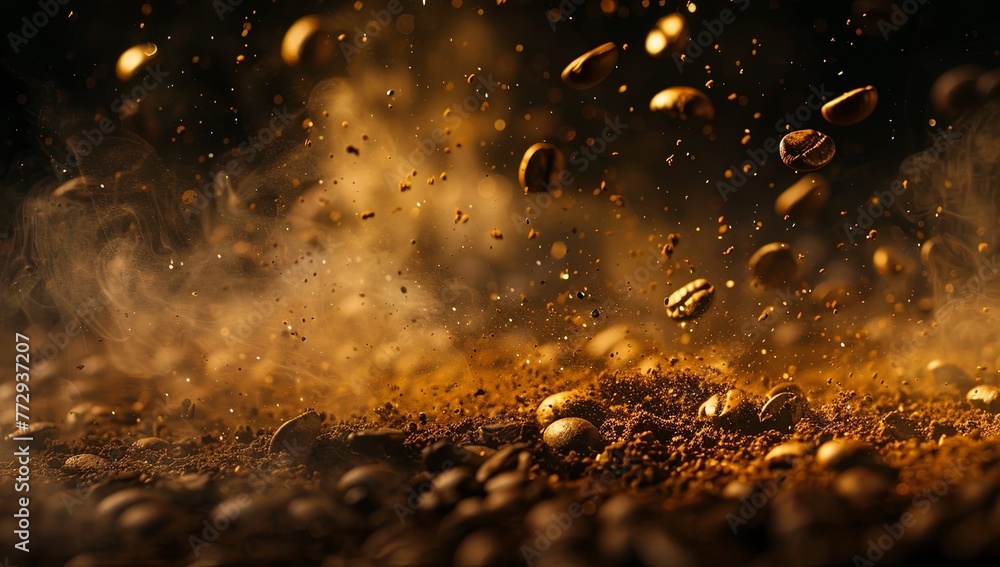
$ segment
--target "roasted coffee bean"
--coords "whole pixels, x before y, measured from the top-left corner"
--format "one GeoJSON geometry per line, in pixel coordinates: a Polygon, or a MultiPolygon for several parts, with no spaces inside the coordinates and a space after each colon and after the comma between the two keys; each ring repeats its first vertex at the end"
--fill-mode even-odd
{"type": "Polygon", "coordinates": [[[771,398],[783,393],[790,393],[799,396],[804,400],[806,399],[805,393],[803,391],[796,383],[788,381],[782,381],[770,388],[766,394],[766,398],[771,398]]]}
{"type": "Polygon", "coordinates": [[[135,504],[122,511],[116,522],[116,528],[125,535],[126,539],[133,542],[141,542],[158,541],[172,536],[167,531],[176,518],[176,511],[166,502],[158,500],[147,500],[135,504]]]}
{"type": "Polygon", "coordinates": [[[92,454],[80,454],[68,458],[63,464],[62,469],[67,472],[78,474],[87,474],[104,471],[108,465],[108,461],[102,457],[92,454]]]}
{"type": "Polygon", "coordinates": [[[760,430],[760,422],[757,409],[742,390],[732,389],[726,393],[721,407],[717,411],[712,423],[721,428],[746,434],[755,433],[760,430]]]}
{"type": "Polygon", "coordinates": [[[787,442],[774,446],[764,457],[764,461],[773,468],[782,467],[791,467],[795,461],[803,458],[809,454],[812,449],[811,445],[801,442],[787,442]]]}
{"type": "Polygon", "coordinates": [[[515,469],[518,464],[519,454],[524,450],[524,445],[520,444],[513,444],[502,448],[484,462],[476,472],[476,480],[480,483],[484,483],[498,473],[515,469]]]}
{"type": "Polygon", "coordinates": [[[875,110],[878,100],[878,93],[874,86],[866,86],[845,93],[824,104],[821,109],[822,116],[831,124],[845,126],[856,124],[868,117],[875,110]]]}
{"type": "Polygon", "coordinates": [[[767,288],[779,287],[791,283],[796,277],[798,270],[798,265],[796,257],[789,244],[781,242],[774,242],[761,247],[751,256],[748,266],[755,280],[767,288]]]}
{"type": "Polygon", "coordinates": [[[792,393],[784,392],[770,398],[762,407],[759,417],[762,426],[767,429],[772,429],[782,432],[791,432],[794,427],[803,416],[808,407],[804,399],[792,393]]]}
{"type": "Polygon", "coordinates": [[[618,49],[614,43],[609,42],[601,45],[591,50],[574,60],[563,70],[561,77],[564,82],[571,87],[578,89],[585,89],[595,86],[605,79],[614,69],[618,60],[618,49]]]}
{"type": "Polygon", "coordinates": [[[945,118],[951,120],[956,119],[979,103],[979,98],[977,92],[977,83],[984,72],[983,68],[974,64],[965,64],[954,68],[942,74],[934,83],[931,88],[930,97],[934,110],[945,118]]]}
{"type": "Polygon", "coordinates": [[[718,394],[712,396],[700,405],[698,412],[698,416],[702,418],[713,418],[719,411],[722,400],[718,394]]]}
{"type": "Polygon", "coordinates": [[[484,528],[471,533],[464,538],[455,549],[453,563],[454,567],[481,567],[507,565],[514,564],[516,558],[511,555],[512,543],[503,533],[496,529],[484,528]]]}
{"type": "Polygon", "coordinates": [[[538,433],[537,427],[533,424],[522,422],[514,422],[510,423],[491,424],[480,427],[474,440],[475,442],[490,446],[504,445],[516,442],[526,437],[532,436],[538,433]]]}
{"type": "Polygon", "coordinates": [[[274,433],[269,444],[269,453],[274,454],[280,452],[288,453],[295,460],[301,462],[306,460],[312,451],[312,447],[319,432],[322,421],[322,417],[313,410],[309,410],[304,413],[282,424],[274,433]]]}
{"type": "Polygon", "coordinates": [[[1000,388],[992,385],[978,385],[967,392],[966,399],[972,407],[993,413],[1000,413],[1000,388]]]}
{"type": "Polygon", "coordinates": [[[518,172],[518,178],[521,188],[526,192],[544,192],[557,187],[563,175],[565,167],[565,158],[560,149],[552,144],[546,143],[535,143],[527,150],[522,158],[518,172]]]}
{"type": "Polygon", "coordinates": [[[104,523],[107,526],[112,526],[116,522],[119,515],[128,508],[136,504],[153,500],[158,501],[162,501],[163,497],[158,493],[148,489],[134,488],[127,488],[113,493],[103,498],[97,506],[95,511],[97,519],[104,523]]]}
{"type": "Polygon", "coordinates": [[[943,387],[947,385],[951,385],[956,387],[961,391],[967,391],[976,386],[976,381],[957,365],[935,359],[928,363],[927,368],[934,380],[935,385],[943,387]]]}
{"type": "Polygon", "coordinates": [[[656,94],[650,101],[650,110],[655,112],[662,111],[672,117],[684,120],[694,118],[706,121],[714,120],[714,107],[710,99],[703,92],[691,87],[681,86],[668,88],[656,94]]]}
{"type": "Polygon", "coordinates": [[[599,427],[603,422],[606,416],[606,411],[602,403],[588,397],[580,391],[572,390],[550,395],[541,402],[536,411],[536,419],[543,429],[556,420],[567,417],[577,417],[585,419],[599,427]]]}
{"type": "Polygon", "coordinates": [[[649,55],[656,56],[663,54],[678,53],[683,52],[688,42],[688,28],[684,16],[679,13],[672,13],[658,20],[653,28],[647,35],[645,42],[645,49],[649,55]]]}
{"type": "Polygon", "coordinates": [[[782,139],[779,146],[779,153],[782,160],[788,167],[800,171],[813,171],[821,168],[830,162],[835,155],[836,147],[832,139],[820,132],[808,129],[787,133],[782,139]]]}
{"type": "Polygon", "coordinates": [[[775,202],[775,212],[782,217],[787,216],[796,220],[809,220],[824,208],[830,197],[831,189],[829,181],[823,176],[819,174],[807,174],[779,195],[775,202]]]}
{"type": "Polygon", "coordinates": [[[711,302],[714,295],[714,286],[705,279],[696,279],[671,294],[665,301],[667,315],[671,318],[677,320],[684,320],[696,318],[706,310],[711,302]]]}
{"type": "Polygon", "coordinates": [[[434,473],[445,471],[458,466],[478,467],[481,461],[477,456],[464,448],[445,440],[441,440],[426,446],[422,452],[422,460],[425,470],[434,473]]]}
{"type": "Polygon", "coordinates": [[[403,448],[406,435],[404,431],[392,428],[377,428],[354,431],[348,435],[347,442],[351,449],[359,453],[371,456],[380,457],[388,455],[398,454],[403,448]]]}
{"type": "Polygon", "coordinates": [[[139,439],[133,443],[133,449],[139,452],[145,453],[163,451],[167,450],[170,446],[169,442],[163,439],[155,437],[150,437],[139,439]]]}
{"type": "Polygon", "coordinates": [[[603,448],[604,442],[595,426],[588,421],[580,418],[571,417],[558,420],[549,425],[543,432],[543,441],[556,451],[564,454],[574,451],[582,455],[590,455],[597,452],[603,448]]]}
{"type": "Polygon", "coordinates": [[[893,485],[891,475],[887,475],[879,469],[867,467],[854,467],[843,472],[838,475],[833,485],[834,491],[840,496],[861,506],[877,506],[888,494],[893,485]]]}
{"type": "Polygon", "coordinates": [[[881,457],[875,449],[866,443],[852,439],[835,439],[825,443],[818,448],[816,455],[816,463],[823,468],[841,471],[857,466],[876,466],[881,464],[881,457]]]}

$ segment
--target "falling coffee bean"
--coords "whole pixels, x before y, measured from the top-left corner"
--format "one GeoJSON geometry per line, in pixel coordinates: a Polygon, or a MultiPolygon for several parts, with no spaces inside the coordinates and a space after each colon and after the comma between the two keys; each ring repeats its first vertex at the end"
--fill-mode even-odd
{"type": "Polygon", "coordinates": [[[993,413],[1000,413],[1000,388],[992,385],[980,385],[970,389],[965,398],[972,407],[993,413]]]}
{"type": "Polygon", "coordinates": [[[836,147],[832,139],[817,130],[806,129],[788,133],[782,139],[779,146],[779,153],[782,160],[788,167],[800,171],[813,171],[821,168],[830,162],[835,155],[836,147]]]}
{"type": "Polygon", "coordinates": [[[807,220],[821,211],[829,199],[831,190],[829,181],[823,176],[819,174],[807,174],[779,195],[775,202],[775,212],[782,217],[788,216],[797,220],[807,220]]]}
{"type": "Polygon", "coordinates": [[[874,86],[866,86],[848,92],[837,97],[823,105],[821,109],[822,116],[831,124],[842,126],[857,124],[869,116],[874,110],[878,101],[878,93],[874,86]]]}
{"type": "Polygon", "coordinates": [[[543,432],[543,441],[557,452],[565,454],[574,451],[582,455],[589,455],[595,453],[603,448],[604,442],[595,426],[588,421],[580,418],[571,417],[558,420],[549,425],[543,432]]]}
{"type": "Polygon", "coordinates": [[[714,106],[708,97],[696,88],[682,86],[668,88],[656,94],[650,101],[650,111],[662,111],[673,117],[681,119],[696,118],[701,120],[710,121],[714,119],[714,106]]]}
{"type": "Polygon", "coordinates": [[[700,278],[689,283],[671,294],[665,301],[667,315],[671,318],[677,320],[683,320],[692,319],[702,314],[708,307],[714,295],[714,286],[705,279],[700,278]]]}
{"type": "Polygon", "coordinates": [[[748,266],[756,281],[769,288],[786,285],[794,280],[798,271],[797,260],[789,244],[781,242],[774,242],[763,246],[751,256],[748,266]]]}
{"type": "Polygon", "coordinates": [[[563,154],[559,148],[549,143],[536,143],[526,151],[519,166],[518,177],[520,185],[525,192],[545,192],[559,185],[559,180],[563,173],[565,165],[565,160],[563,154]]]}
{"type": "Polygon", "coordinates": [[[679,13],[672,13],[658,20],[653,28],[647,35],[645,42],[645,47],[648,55],[657,56],[663,54],[683,52],[688,42],[688,28],[684,16],[679,13]]]}
{"type": "Polygon", "coordinates": [[[618,49],[614,43],[609,42],[601,45],[591,50],[574,60],[563,70],[561,77],[564,82],[571,87],[578,89],[585,89],[595,86],[605,79],[614,69],[618,60],[618,49]]]}

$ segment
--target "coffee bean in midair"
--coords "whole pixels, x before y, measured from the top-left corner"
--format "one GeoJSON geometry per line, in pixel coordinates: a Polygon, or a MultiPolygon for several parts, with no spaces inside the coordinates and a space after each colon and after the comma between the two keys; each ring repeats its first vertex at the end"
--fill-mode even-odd
{"type": "Polygon", "coordinates": [[[800,171],[813,171],[821,168],[830,162],[834,156],[836,151],[835,142],[825,134],[812,129],[804,129],[786,134],[782,139],[779,146],[779,153],[782,160],[788,167],[800,171]]]}
{"type": "Polygon", "coordinates": [[[561,77],[564,82],[571,87],[578,89],[585,89],[595,86],[605,79],[614,69],[618,60],[618,49],[614,43],[608,42],[590,50],[573,61],[563,70],[561,77]]]}
{"type": "Polygon", "coordinates": [[[992,385],[980,385],[970,389],[965,398],[972,407],[993,413],[1000,413],[1000,388],[992,385]]]}
{"type": "Polygon", "coordinates": [[[689,118],[694,118],[706,121],[714,120],[714,106],[709,98],[699,90],[691,87],[679,86],[668,88],[656,94],[650,101],[650,110],[655,112],[662,111],[675,118],[685,120],[689,118]]]}
{"type": "Polygon", "coordinates": [[[868,117],[874,110],[878,101],[878,93],[874,86],[868,86],[852,90],[837,97],[823,105],[821,109],[822,116],[831,124],[845,126],[856,124],[868,117]]]}
{"type": "Polygon", "coordinates": [[[807,174],[779,195],[775,202],[775,212],[782,217],[787,216],[795,220],[809,220],[823,208],[829,199],[831,190],[829,181],[820,174],[807,174]]]}
{"type": "Polygon", "coordinates": [[[705,279],[700,278],[689,283],[672,293],[665,301],[667,315],[671,318],[677,320],[683,320],[692,319],[702,314],[708,307],[714,295],[714,286],[705,279]]]}
{"type": "Polygon", "coordinates": [[[544,442],[558,452],[564,454],[574,451],[582,455],[589,455],[595,453],[603,448],[604,442],[595,426],[584,419],[571,417],[558,420],[549,425],[543,432],[543,438],[544,442]]]}
{"type": "Polygon", "coordinates": [[[552,144],[546,143],[537,143],[529,147],[522,158],[518,172],[518,178],[521,188],[526,192],[544,192],[558,186],[561,177],[565,166],[565,159],[560,149],[552,144]]]}
{"type": "Polygon", "coordinates": [[[789,244],[781,242],[774,242],[763,246],[751,256],[748,266],[754,278],[766,287],[771,288],[786,285],[792,282],[797,274],[798,270],[797,260],[789,244]]]}

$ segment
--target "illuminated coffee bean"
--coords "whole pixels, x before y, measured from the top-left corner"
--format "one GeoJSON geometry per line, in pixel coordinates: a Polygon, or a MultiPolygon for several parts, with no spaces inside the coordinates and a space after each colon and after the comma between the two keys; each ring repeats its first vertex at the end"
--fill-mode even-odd
{"type": "Polygon", "coordinates": [[[309,456],[314,442],[319,432],[323,418],[313,410],[309,410],[299,416],[287,421],[276,430],[271,439],[269,446],[269,453],[274,454],[280,452],[284,452],[290,455],[297,461],[304,461],[309,456]]]}
{"type": "Polygon", "coordinates": [[[698,416],[704,418],[713,418],[718,413],[721,403],[721,398],[718,394],[712,396],[700,405],[698,412],[698,416]]]}
{"type": "Polygon", "coordinates": [[[709,98],[699,90],[691,87],[681,86],[668,88],[656,94],[650,101],[650,111],[662,111],[673,117],[681,119],[696,118],[701,120],[710,121],[714,119],[714,106],[709,98]]]}
{"type": "Polygon", "coordinates": [[[873,266],[879,274],[886,277],[890,277],[900,275],[904,276],[909,274],[914,268],[914,262],[909,259],[894,246],[880,246],[873,252],[873,266]]]}
{"type": "Polygon", "coordinates": [[[671,318],[677,320],[693,319],[705,312],[711,302],[714,295],[714,286],[705,279],[696,279],[671,294],[665,301],[667,315],[671,318]]]}
{"type": "Polygon", "coordinates": [[[852,125],[860,122],[869,116],[875,109],[878,101],[878,93],[874,86],[867,86],[850,91],[835,98],[822,106],[821,111],[824,118],[832,124],[843,126],[852,125]]]}
{"type": "Polygon", "coordinates": [[[585,419],[598,426],[604,422],[606,412],[602,404],[595,400],[587,397],[581,392],[573,390],[556,393],[543,400],[539,405],[536,411],[536,417],[540,426],[544,428],[556,420],[568,417],[577,417],[585,419]]]}
{"type": "Polygon", "coordinates": [[[682,52],[687,45],[688,37],[688,30],[685,19],[681,13],[672,13],[658,20],[653,28],[646,36],[645,47],[648,53],[653,56],[658,56],[662,54],[682,52]]]}
{"type": "Polygon", "coordinates": [[[774,397],[782,393],[789,393],[801,397],[804,401],[806,398],[805,394],[803,391],[795,382],[780,382],[767,391],[766,396],[769,399],[774,397]]]}
{"type": "Polygon", "coordinates": [[[829,200],[831,189],[829,181],[820,174],[808,174],[802,178],[779,195],[775,202],[775,212],[782,217],[788,216],[797,220],[810,218],[819,212],[829,200]]]}
{"type": "Polygon", "coordinates": [[[773,468],[786,467],[790,467],[794,462],[803,458],[809,454],[812,449],[811,445],[801,442],[788,442],[774,446],[764,457],[764,461],[773,468]]]}
{"type": "Polygon", "coordinates": [[[779,146],[779,153],[782,160],[788,167],[800,171],[813,171],[821,168],[830,162],[835,155],[836,147],[832,139],[817,130],[806,129],[788,133],[782,139],[779,146]]]}
{"type": "Polygon", "coordinates": [[[536,143],[526,151],[521,161],[518,172],[518,178],[520,185],[525,192],[542,192],[547,191],[557,186],[565,167],[565,159],[558,147],[548,143],[536,143]]]}
{"type": "Polygon", "coordinates": [[[81,474],[86,474],[100,472],[105,470],[108,464],[108,460],[93,454],[81,454],[69,457],[62,466],[62,470],[70,473],[81,474]]]}
{"type": "Polygon", "coordinates": [[[993,413],[1000,413],[1000,389],[992,385],[980,385],[970,389],[965,398],[972,407],[993,413]]]}
{"type": "Polygon", "coordinates": [[[968,391],[976,386],[976,380],[955,364],[948,363],[941,360],[935,359],[928,363],[926,368],[934,379],[935,385],[940,386],[952,385],[956,387],[961,391],[968,391]]]}
{"type": "Polygon", "coordinates": [[[760,412],[759,417],[762,426],[767,429],[772,429],[782,432],[791,432],[808,409],[808,405],[803,398],[788,392],[783,392],[769,399],[764,405],[760,412]]]}
{"type": "Polygon", "coordinates": [[[748,266],[755,280],[766,287],[775,287],[788,284],[794,280],[798,271],[797,260],[789,244],[780,242],[775,242],[763,246],[752,255],[749,261],[748,266]]]}
{"type": "Polygon", "coordinates": [[[726,393],[721,407],[717,411],[712,423],[720,428],[749,434],[757,432],[760,428],[760,424],[756,408],[743,391],[736,389],[731,389],[726,393]]]}
{"type": "Polygon", "coordinates": [[[571,87],[578,89],[585,89],[595,86],[605,79],[614,69],[618,60],[618,49],[614,43],[609,42],[601,45],[585,53],[573,61],[563,70],[561,77],[564,82],[571,87]]]}
{"type": "Polygon", "coordinates": [[[827,442],[820,446],[816,454],[816,463],[821,467],[841,471],[857,466],[876,466],[881,464],[881,457],[875,449],[866,443],[852,439],[836,439],[827,442]]]}
{"type": "Polygon", "coordinates": [[[557,452],[564,454],[576,452],[582,455],[592,455],[603,448],[604,442],[595,426],[588,421],[580,418],[563,418],[552,423],[543,432],[543,441],[557,452]]]}

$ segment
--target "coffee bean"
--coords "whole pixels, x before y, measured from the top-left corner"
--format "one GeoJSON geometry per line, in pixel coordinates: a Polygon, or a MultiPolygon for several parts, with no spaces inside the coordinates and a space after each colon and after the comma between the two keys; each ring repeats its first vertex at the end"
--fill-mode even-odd
{"type": "Polygon", "coordinates": [[[341,494],[344,503],[357,509],[370,510],[377,508],[380,504],[402,484],[402,479],[397,471],[385,465],[362,465],[353,468],[343,474],[337,483],[337,489],[341,494]]]}
{"type": "Polygon", "coordinates": [[[868,467],[854,467],[839,474],[833,484],[834,491],[840,496],[861,506],[877,506],[889,492],[893,485],[891,475],[884,474],[881,470],[868,467]]]}
{"type": "Polygon", "coordinates": [[[479,468],[476,472],[476,480],[480,483],[484,483],[498,473],[517,468],[519,455],[524,448],[524,445],[518,444],[513,444],[505,447],[487,459],[479,468]]]}
{"type": "Polygon", "coordinates": [[[576,89],[585,89],[595,86],[605,79],[614,69],[618,60],[618,49],[614,43],[609,42],[601,45],[580,56],[572,62],[562,71],[561,78],[566,84],[576,89]]]}
{"type": "Polygon", "coordinates": [[[505,565],[513,564],[515,558],[511,557],[512,542],[496,529],[480,529],[466,536],[455,549],[453,563],[454,567],[481,567],[505,565]]]}
{"type": "Polygon", "coordinates": [[[868,117],[874,110],[878,101],[878,93],[874,86],[866,86],[845,93],[824,104],[821,109],[822,116],[831,124],[845,126],[856,124],[868,117]]]}
{"type": "Polygon", "coordinates": [[[361,454],[376,457],[383,457],[389,455],[397,454],[403,449],[406,435],[404,431],[392,428],[375,428],[355,431],[349,434],[347,440],[348,446],[353,450],[361,454]]]}
{"type": "Polygon", "coordinates": [[[119,516],[116,523],[116,528],[125,535],[127,539],[133,542],[156,541],[167,535],[167,529],[173,522],[176,517],[176,511],[168,503],[158,500],[147,500],[128,507],[119,516]]]}
{"type": "Polygon", "coordinates": [[[795,383],[790,381],[782,381],[770,388],[766,394],[766,398],[771,398],[783,393],[790,393],[799,396],[804,400],[806,400],[805,392],[795,383]]]}
{"type": "Polygon", "coordinates": [[[721,404],[721,400],[720,396],[716,394],[711,396],[711,397],[700,405],[698,412],[698,416],[702,418],[713,418],[719,411],[721,404]]]}
{"type": "Polygon", "coordinates": [[[166,440],[155,437],[151,437],[147,438],[143,438],[136,441],[132,444],[133,449],[139,452],[154,452],[165,451],[170,447],[170,443],[166,440]]]}
{"type": "Polygon", "coordinates": [[[696,279],[671,294],[665,301],[667,315],[671,318],[677,320],[684,320],[696,318],[706,310],[711,302],[714,295],[714,286],[705,279],[696,279]]]}
{"type": "Polygon", "coordinates": [[[801,442],[787,442],[774,446],[764,457],[764,461],[773,468],[782,467],[788,467],[792,466],[794,462],[803,458],[809,454],[812,449],[811,445],[801,442]]]}
{"type": "Polygon", "coordinates": [[[976,381],[957,365],[945,362],[941,360],[935,359],[928,363],[926,368],[930,373],[934,380],[935,386],[945,387],[949,385],[957,387],[959,391],[967,391],[976,386],[976,381]]]}
{"type": "Polygon", "coordinates": [[[809,407],[804,399],[792,393],[783,392],[769,399],[764,405],[760,412],[759,417],[762,426],[767,429],[772,429],[782,432],[791,432],[809,407]]]}
{"type": "Polygon", "coordinates": [[[809,220],[824,208],[830,197],[831,189],[829,181],[823,176],[819,174],[807,174],[779,195],[775,202],[775,212],[782,217],[787,216],[796,220],[809,220]]]}
{"type": "Polygon", "coordinates": [[[556,451],[564,454],[574,451],[582,455],[590,455],[597,452],[603,448],[604,442],[595,426],[585,419],[569,417],[557,420],[549,425],[543,432],[543,441],[556,451]]]}
{"type": "Polygon", "coordinates": [[[87,474],[104,471],[108,464],[108,460],[93,454],[80,454],[68,458],[62,466],[62,470],[70,473],[81,474],[87,474]]]}
{"type": "Polygon", "coordinates": [[[751,256],[748,266],[755,280],[767,288],[772,288],[790,284],[795,278],[798,271],[798,263],[796,257],[789,244],[781,242],[774,242],[761,247],[751,256]]]}
{"type": "Polygon", "coordinates": [[[269,453],[274,454],[280,452],[286,453],[299,462],[304,462],[312,452],[312,447],[319,432],[323,418],[313,410],[309,410],[304,413],[282,424],[274,433],[269,444],[269,453]]]}
{"type": "Polygon", "coordinates": [[[645,47],[648,54],[654,56],[658,56],[662,54],[683,52],[688,40],[688,29],[684,16],[679,13],[672,13],[658,20],[653,28],[647,35],[645,42],[645,47]]]}
{"type": "Polygon", "coordinates": [[[527,150],[522,158],[518,172],[518,178],[521,188],[526,192],[544,192],[559,186],[559,180],[563,174],[565,166],[565,158],[560,149],[552,144],[546,143],[535,143],[527,150]]]}
{"type": "Polygon", "coordinates": [[[779,153],[782,160],[788,167],[800,171],[813,171],[821,168],[830,162],[835,155],[836,147],[832,139],[820,132],[808,129],[787,133],[782,139],[779,146],[779,153]]]}
{"type": "Polygon", "coordinates": [[[495,446],[504,445],[517,442],[527,437],[532,437],[538,433],[537,427],[533,424],[522,422],[513,422],[509,423],[491,424],[480,427],[476,435],[475,442],[490,446],[495,446]]]}
{"type": "Polygon", "coordinates": [[[650,110],[655,112],[662,111],[675,118],[683,119],[694,118],[706,121],[714,120],[714,107],[711,101],[703,92],[691,87],[679,86],[668,88],[656,94],[650,101],[650,110]]]}
{"type": "Polygon", "coordinates": [[[95,511],[95,515],[97,519],[107,526],[112,526],[116,522],[119,515],[128,508],[136,504],[152,500],[160,501],[164,498],[153,490],[137,488],[127,488],[113,493],[103,498],[97,506],[95,511]]]}
{"type": "Polygon", "coordinates": [[[842,471],[856,466],[875,465],[881,464],[881,457],[875,449],[866,443],[852,439],[835,439],[825,443],[818,448],[816,455],[816,463],[821,467],[834,470],[842,471]]]}
{"type": "Polygon", "coordinates": [[[972,407],[993,413],[1000,413],[1000,388],[992,385],[978,385],[967,392],[966,399],[972,407]]]}
{"type": "Polygon", "coordinates": [[[978,104],[977,83],[985,70],[976,64],[965,64],[954,68],[942,74],[932,85],[930,95],[931,102],[934,110],[948,120],[956,119],[966,112],[970,110],[978,104]]]}
{"type": "Polygon", "coordinates": [[[464,448],[445,440],[441,440],[426,446],[422,451],[422,462],[425,470],[430,472],[437,473],[459,466],[467,466],[474,467],[482,463],[474,461],[475,456],[464,448]]]}
{"type": "Polygon", "coordinates": [[[571,390],[550,395],[541,402],[536,411],[536,419],[543,429],[556,420],[567,417],[577,417],[585,419],[599,427],[603,422],[606,416],[606,411],[603,405],[596,400],[589,398],[581,392],[576,390],[571,390]]]}

